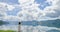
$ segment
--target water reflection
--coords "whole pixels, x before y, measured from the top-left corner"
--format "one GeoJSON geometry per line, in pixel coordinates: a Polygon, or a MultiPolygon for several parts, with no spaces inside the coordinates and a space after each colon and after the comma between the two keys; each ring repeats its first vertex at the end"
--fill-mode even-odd
{"type": "Polygon", "coordinates": [[[53,29],[51,30],[46,31],[48,32],[60,32],[59,30],[53,29]]]}
{"type": "MultiPolygon", "coordinates": [[[[22,22],[21,26],[22,24],[21,28],[22,32],[26,32],[24,31],[29,32],[34,32],[38,31],[36,32],[60,32],[60,28],[59,30],[60,26],[60,20],[58,18],[57,20],[53,20],[41,21],[34,21],[36,20],[32,21],[22,21],[21,24],[22,22]],[[53,30],[53,29],[57,29],[58,30],[53,30]],[[35,31],[35,30],[36,30],[36,31],[35,31]]],[[[5,24],[0,26],[0,30],[1,29],[9,30],[8,29],[14,30],[18,30],[18,21],[8,21],[6,22],[10,24],[5,24]]]]}

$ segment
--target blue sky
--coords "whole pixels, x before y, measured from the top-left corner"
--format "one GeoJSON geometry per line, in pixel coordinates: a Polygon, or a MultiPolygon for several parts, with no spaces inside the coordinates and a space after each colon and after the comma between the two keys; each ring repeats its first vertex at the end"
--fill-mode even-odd
{"type": "Polygon", "coordinates": [[[36,1],[39,5],[41,2],[41,6],[38,7],[42,10],[44,10],[44,8],[48,7],[46,6],[50,6],[52,5],[47,2],[45,1],[47,0],[35,0],[35,3],[36,1]],[[43,6],[42,7],[42,5],[43,5],[43,6]]]}
{"type": "Polygon", "coordinates": [[[19,0],[0,0],[0,2],[4,2],[9,4],[13,4],[11,5],[15,4],[19,4],[18,1],[19,0]]]}
{"type": "MultiPolygon", "coordinates": [[[[46,7],[51,5],[47,2],[44,2],[47,0],[35,0],[35,3],[36,1],[39,5],[41,2],[41,6],[38,7],[42,10],[46,7]],[[43,6],[42,7],[42,5],[43,5],[43,6]]],[[[4,2],[12,5],[16,4],[20,4],[18,2],[18,0],[0,0],[0,2],[4,2]]],[[[13,9],[13,11],[9,11],[11,12],[7,11],[7,15],[15,15],[15,17],[18,12],[19,12],[20,8],[15,7],[17,8],[13,9]]]]}
{"type": "MultiPolygon", "coordinates": [[[[0,2],[6,3],[12,5],[18,4],[17,5],[19,4],[18,1],[19,0],[0,0],[0,2]]],[[[11,11],[7,11],[7,15],[11,15],[16,16],[17,12],[19,12],[20,8],[17,7],[11,11]]]]}
{"type": "Polygon", "coordinates": [[[55,2],[57,2],[57,0],[49,0],[49,1],[48,0],[36,0],[34,1],[34,0],[28,0],[28,1],[26,0],[24,1],[24,0],[0,0],[1,3],[5,3],[7,7],[6,8],[7,8],[7,11],[4,12],[8,15],[5,16],[10,17],[10,14],[12,18],[14,16],[14,17],[16,16],[16,18],[20,17],[22,21],[22,19],[27,20],[29,19],[32,20],[33,17],[33,20],[37,20],[38,17],[38,21],[39,19],[51,19],[51,18],[54,18],[54,19],[60,16],[60,11],[57,9],[59,5],[56,4],[55,2]],[[32,5],[29,5],[29,4],[32,4],[32,5]],[[25,17],[26,19],[24,19],[25,17]],[[27,17],[28,14],[28,17],[27,17]],[[37,11],[35,12],[35,11],[37,11]],[[21,15],[23,15],[21,16],[21,15]],[[30,17],[28,18],[28,17],[30,17]],[[32,12],[33,12],[33,13],[32,12]],[[35,18],[34,18],[35,17],[35,18]]]}
{"type": "Polygon", "coordinates": [[[17,7],[15,8],[11,11],[7,11],[7,14],[10,15],[16,16],[17,14],[21,9],[22,8],[17,7]]]}

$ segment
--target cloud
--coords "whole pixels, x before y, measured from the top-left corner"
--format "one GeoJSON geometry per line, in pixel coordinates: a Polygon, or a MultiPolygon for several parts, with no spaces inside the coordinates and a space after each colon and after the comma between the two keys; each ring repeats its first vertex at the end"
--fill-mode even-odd
{"type": "Polygon", "coordinates": [[[12,11],[15,7],[12,5],[7,5],[8,10],[12,11]]]}
{"type": "Polygon", "coordinates": [[[46,16],[48,17],[55,18],[60,16],[60,14],[58,13],[60,13],[59,9],[59,5],[57,3],[59,2],[56,0],[52,2],[52,6],[46,7],[45,9],[45,13],[47,13],[46,16]]]}
{"type": "MultiPolygon", "coordinates": [[[[9,5],[9,4],[5,4],[6,6],[2,6],[5,7],[4,9],[6,9],[6,11],[13,11],[13,9],[15,9],[16,7],[20,7],[22,9],[17,13],[17,16],[11,16],[10,15],[8,16],[6,15],[6,17],[5,17],[6,19],[9,18],[10,20],[14,20],[15,17],[15,20],[17,19],[18,20],[19,19],[19,21],[32,21],[32,20],[37,20],[37,21],[40,21],[40,20],[52,20],[52,19],[58,19],[59,16],[60,16],[59,3],[58,2],[60,1],[57,1],[57,0],[48,0],[46,2],[47,2],[51,4],[51,6],[48,6],[44,8],[44,10],[41,10],[39,7],[41,4],[38,4],[35,2],[35,0],[19,0],[18,2],[20,3],[19,5],[9,5]],[[6,7],[6,6],[8,6],[6,7]],[[7,9],[9,9],[7,10],[7,9]],[[58,3],[58,4],[57,3],[58,3]]],[[[5,14],[6,13],[5,10],[3,10],[5,14]]]]}
{"type": "Polygon", "coordinates": [[[5,20],[10,21],[20,21],[20,19],[16,16],[9,15],[9,16],[4,17],[3,21],[4,20],[7,21],[5,20]]]}
{"type": "Polygon", "coordinates": [[[52,5],[50,6],[46,6],[48,7],[44,8],[44,10],[39,9],[39,5],[40,5],[42,4],[37,4],[37,3],[33,1],[35,0],[33,0],[32,4],[30,0],[25,0],[27,1],[21,0],[23,1],[19,0],[20,5],[22,8],[22,9],[17,15],[20,19],[24,19],[22,21],[26,20],[30,21],[28,20],[40,20],[38,21],[43,20],[49,20],[50,18],[50,20],[54,19],[58,19],[58,18],[60,15],[60,11],[57,9],[59,9],[59,5],[57,5],[58,1],[56,0],[47,0],[46,2],[50,3],[52,5]],[[28,4],[27,5],[27,3],[28,3],[28,4]]]}
{"type": "Polygon", "coordinates": [[[19,0],[17,1],[21,4],[25,4],[33,3],[34,0],[19,0]],[[28,2],[29,2],[30,3],[28,3],[28,2]]]}
{"type": "Polygon", "coordinates": [[[9,20],[7,19],[12,17],[14,16],[9,16],[7,15],[7,11],[10,11],[14,9],[14,6],[10,5],[6,3],[0,2],[0,20],[5,20],[3,19],[9,20]]]}
{"type": "Polygon", "coordinates": [[[7,3],[0,3],[0,11],[7,11],[6,4],[7,3]]]}
{"type": "Polygon", "coordinates": [[[0,12],[0,20],[2,20],[6,15],[6,13],[2,12],[0,12]]]}
{"type": "Polygon", "coordinates": [[[11,5],[7,3],[1,2],[0,3],[0,9],[2,9],[3,8],[7,10],[5,11],[9,10],[7,11],[11,11],[16,7],[13,5],[11,5]]]}
{"type": "Polygon", "coordinates": [[[2,3],[0,3],[0,20],[4,18],[6,15],[5,11],[6,12],[7,11],[6,6],[6,4],[2,3]]]}

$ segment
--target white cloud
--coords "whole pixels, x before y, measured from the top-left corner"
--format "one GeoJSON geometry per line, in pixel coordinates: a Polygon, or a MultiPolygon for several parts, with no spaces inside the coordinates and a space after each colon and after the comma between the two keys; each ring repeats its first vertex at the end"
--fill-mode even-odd
{"type": "Polygon", "coordinates": [[[52,5],[58,4],[56,3],[60,0],[48,0],[46,1],[53,4],[52,5]]]}
{"type": "Polygon", "coordinates": [[[7,14],[6,13],[7,9],[6,8],[6,4],[4,3],[0,3],[0,20],[2,20],[7,14]]]}
{"type": "Polygon", "coordinates": [[[6,15],[6,13],[0,11],[0,20],[4,19],[4,18],[6,15]]]}
{"type": "MultiPolygon", "coordinates": [[[[40,20],[49,20],[49,19],[52,20],[52,19],[57,19],[59,15],[60,16],[57,11],[57,13],[55,9],[57,9],[59,7],[57,4],[57,3],[59,0],[58,1],[57,0],[48,0],[46,2],[52,3],[52,5],[51,6],[48,6],[44,10],[42,10],[37,7],[42,4],[38,4],[36,2],[34,2],[34,0],[32,1],[32,3],[31,3],[31,0],[28,0],[28,1],[26,0],[25,2],[24,0],[21,1],[21,0],[19,0],[20,5],[22,7],[22,11],[19,12],[18,14],[18,17],[20,17],[20,19],[22,19],[22,21],[27,20],[29,21],[29,20],[39,20],[40,21],[40,20]],[[27,4],[27,3],[29,3],[27,4]],[[28,19],[30,19],[28,20],[28,19]],[[58,14],[58,15],[57,14],[58,14]],[[56,15],[57,15],[57,16],[56,15]]],[[[59,13],[60,13],[60,10],[59,13]]]]}
{"type": "Polygon", "coordinates": [[[12,5],[2,2],[0,2],[0,9],[3,9],[1,8],[6,9],[6,12],[8,8],[8,11],[12,11],[15,7],[16,6],[12,5]]]}
{"type": "Polygon", "coordinates": [[[27,4],[27,3],[29,4],[29,3],[33,3],[34,2],[34,0],[18,0],[18,1],[20,4],[27,4]],[[30,2],[28,3],[28,2],[30,2]]]}
{"type": "Polygon", "coordinates": [[[12,5],[7,5],[8,10],[12,11],[15,7],[12,5]]]}
{"type": "MultiPolygon", "coordinates": [[[[17,7],[21,7],[22,11],[21,9],[20,12],[17,13],[17,16],[7,16],[7,14],[5,18],[7,19],[8,17],[10,20],[14,20],[14,18],[17,19],[19,19],[19,21],[27,21],[38,20],[38,21],[42,20],[46,20],[49,19],[47,20],[51,19],[49,20],[53,19],[57,19],[58,17],[59,16],[60,16],[59,12],[60,14],[60,11],[56,11],[59,9],[59,5],[56,3],[59,1],[55,0],[52,0],[54,1],[50,0],[45,1],[53,4],[51,6],[47,6],[44,10],[41,10],[38,6],[42,4],[37,4],[37,3],[33,1],[35,0],[19,0],[18,3],[19,1],[20,5],[17,5],[17,7]]],[[[12,11],[15,7],[16,9],[16,5],[14,5],[4,4],[7,5],[7,9],[11,11],[12,11]]],[[[4,5],[3,8],[5,7],[6,8],[4,5]]],[[[5,11],[4,9],[3,11],[5,11]]],[[[1,6],[2,6],[2,5],[1,4],[1,6]]]]}
{"type": "MultiPolygon", "coordinates": [[[[8,16],[6,11],[7,11],[11,10],[10,11],[14,8],[13,7],[12,5],[9,5],[6,3],[1,2],[0,5],[0,20],[7,20],[12,17],[14,16],[8,16]],[[10,7],[7,7],[8,6],[10,7]],[[8,9],[10,10],[7,10],[8,9]]],[[[13,20],[13,19],[14,18],[10,19],[13,20]]],[[[16,20],[15,17],[14,19],[16,20]]]]}
{"type": "Polygon", "coordinates": [[[19,17],[10,15],[9,16],[5,16],[3,20],[14,21],[20,21],[19,17]]]}
{"type": "Polygon", "coordinates": [[[7,3],[0,3],[0,11],[7,11],[6,4],[7,3]]]}

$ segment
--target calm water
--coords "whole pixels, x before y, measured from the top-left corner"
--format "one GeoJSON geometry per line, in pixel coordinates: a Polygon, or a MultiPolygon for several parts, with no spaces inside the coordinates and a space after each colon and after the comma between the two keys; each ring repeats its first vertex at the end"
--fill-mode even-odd
{"type": "MultiPolygon", "coordinates": [[[[60,32],[60,20],[49,20],[47,21],[22,21],[21,24],[21,28],[22,32],[27,31],[25,32],[30,32],[28,31],[33,32],[36,30],[39,32],[60,32]]],[[[12,30],[16,30],[17,32],[18,28],[18,21],[14,21],[16,22],[12,21],[12,23],[10,20],[9,24],[5,24],[1,26],[0,25],[0,29],[4,30],[2,29],[6,30],[11,29],[12,30]]]]}

